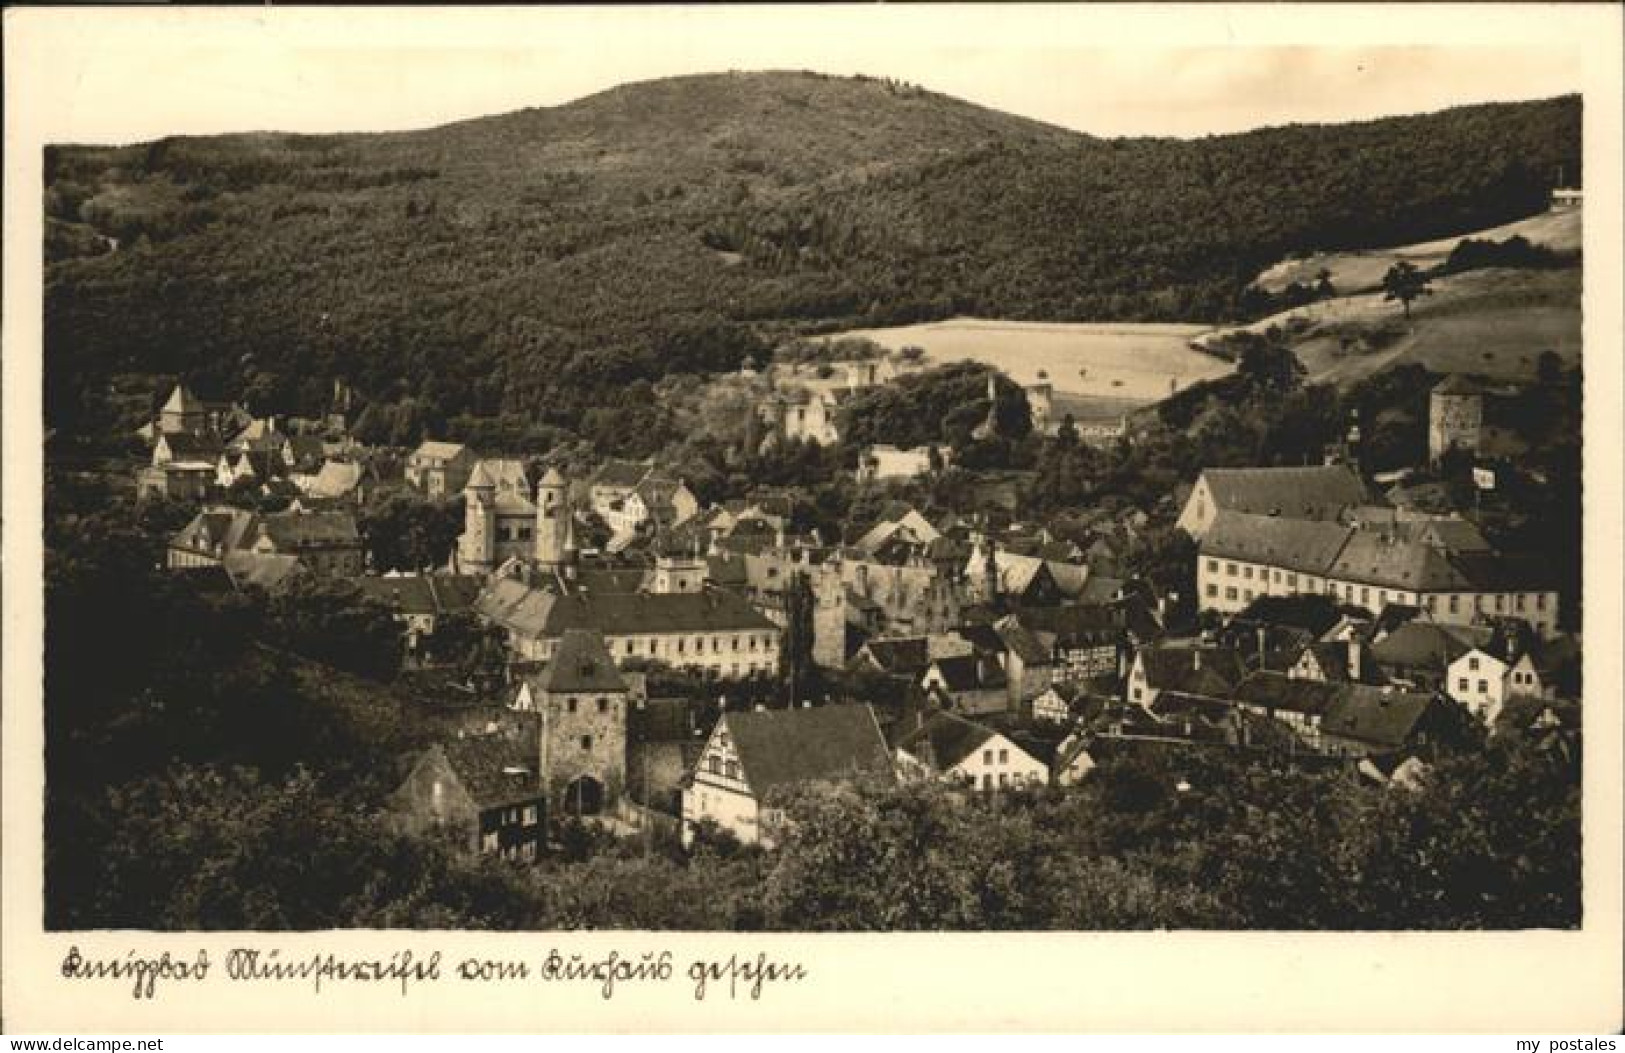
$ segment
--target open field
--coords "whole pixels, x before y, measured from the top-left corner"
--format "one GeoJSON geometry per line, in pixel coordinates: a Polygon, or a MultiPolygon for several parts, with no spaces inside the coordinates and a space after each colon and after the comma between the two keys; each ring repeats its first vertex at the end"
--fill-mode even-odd
{"type": "Polygon", "coordinates": [[[934,363],[971,359],[994,366],[1020,384],[1034,384],[1044,372],[1057,391],[1133,404],[1157,401],[1177,389],[1224,374],[1231,368],[1227,363],[1190,348],[1190,340],[1210,330],[1201,325],[1116,323],[1037,323],[958,318],[946,321],[891,328],[856,330],[843,335],[867,337],[888,348],[920,346],[934,363]]]}
{"type": "Polygon", "coordinates": [[[1582,210],[1572,209],[1558,212],[1549,212],[1500,226],[1424,243],[1360,252],[1318,253],[1302,259],[1283,260],[1259,275],[1255,284],[1271,292],[1278,292],[1294,281],[1312,286],[1320,269],[1330,270],[1333,284],[1344,295],[1378,288],[1386,271],[1402,258],[1424,269],[1444,262],[1453,248],[1463,239],[1502,241],[1519,235],[1536,245],[1561,253],[1573,253],[1581,250],[1582,210]]]}
{"type": "Polygon", "coordinates": [[[1533,378],[1539,353],[1550,348],[1571,364],[1581,357],[1581,272],[1580,268],[1547,271],[1490,269],[1462,273],[1433,281],[1434,294],[1413,303],[1411,318],[1406,321],[1398,304],[1384,301],[1378,292],[1325,301],[1275,315],[1240,329],[1260,332],[1277,325],[1291,334],[1291,345],[1315,382],[1348,383],[1393,365],[1414,361],[1435,372],[1468,372],[1511,381],[1533,378]]]}

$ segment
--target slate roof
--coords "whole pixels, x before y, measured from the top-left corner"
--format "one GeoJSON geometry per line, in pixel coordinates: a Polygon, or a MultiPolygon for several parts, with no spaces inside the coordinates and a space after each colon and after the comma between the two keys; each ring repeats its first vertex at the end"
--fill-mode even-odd
{"type": "Polygon", "coordinates": [[[1329,574],[1350,581],[1407,590],[1440,591],[1458,590],[1470,587],[1468,579],[1458,571],[1438,548],[1416,541],[1398,540],[1380,531],[1354,531],[1332,564],[1329,574]]]}
{"type": "Polygon", "coordinates": [[[723,590],[673,594],[583,594],[561,595],[510,579],[492,580],[476,604],[482,615],[512,631],[538,638],[560,637],[568,628],[596,629],[608,635],[751,630],[777,630],[777,626],[741,598],[723,590]]]}
{"type": "Polygon", "coordinates": [[[292,550],[320,546],[360,546],[361,540],[354,516],[347,512],[321,511],[313,512],[277,513],[265,516],[261,523],[261,531],[280,550],[292,550]]]}
{"type": "Polygon", "coordinates": [[[516,459],[498,458],[483,458],[476,463],[466,487],[474,487],[476,478],[483,476],[484,484],[498,489],[529,496],[531,488],[524,462],[516,459]]]}
{"type": "Polygon", "coordinates": [[[995,662],[973,654],[938,658],[931,664],[937,669],[948,691],[957,692],[994,689],[1003,687],[1007,682],[1004,673],[995,662]]]}
{"type": "Polygon", "coordinates": [[[173,461],[180,462],[203,461],[211,463],[217,461],[222,451],[222,446],[218,439],[212,436],[200,436],[189,433],[179,432],[159,436],[159,441],[169,449],[173,461]]]}
{"type": "Polygon", "coordinates": [[[1268,672],[1254,672],[1241,681],[1235,688],[1232,696],[1236,701],[1268,709],[1302,713],[1306,715],[1322,715],[1346,685],[1341,684],[1290,678],[1282,673],[1268,672]]]}
{"type": "Polygon", "coordinates": [[[467,609],[479,589],[479,578],[463,575],[398,575],[388,576],[366,575],[349,578],[366,596],[402,614],[435,615],[449,611],[467,609]]]}
{"type": "Polygon", "coordinates": [[[538,758],[522,737],[512,737],[498,732],[450,739],[429,748],[441,750],[447,762],[476,804],[482,810],[529,801],[542,796],[541,780],[536,770],[538,758]]]}
{"type": "Polygon", "coordinates": [[[899,750],[909,753],[938,771],[950,770],[998,734],[986,726],[950,713],[936,712],[929,717],[923,725],[902,737],[896,745],[899,750]]]}
{"type": "Polygon", "coordinates": [[[1352,528],[1333,522],[1278,517],[1221,510],[1201,541],[1200,549],[1203,557],[1230,558],[1266,564],[1304,573],[1324,575],[1353,532],[1352,528]]]}
{"type": "Polygon", "coordinates": [[[1333,519],[1344,507],[1368,503],[1369,496],[1361,479],[1346,466],[1328,466],[1221,469],[1207,469],[1202,473],[1217,509],[1257,515],[1272,515],[1288,518],[1320,520],[1333,519]]]}
{"type": "Polygon", "coordinates": [[[1243,678],[1245,671],[1239,656],[1228,650],[1205,650],[1174,648],[1147,648],[1138,652],[1143,661],[1148,686],[1157,690],[1167,690],[1210,697],[1225,697],[1243,678]]]}
{"type": "Polygon", "coordinates": [[[1446,627],[1432,622],[1410,621],[1379,640],[1370,647],[1370,659],[1382,667],[1426,669],[1441,673],[1457,658],[1481,643],[1488,642],[1491,631],[1452,626],[1446,627]]]}
{"type": "Polygon", "coordinates": [[[1396,749],[1406,744],[1418,723],[1434,703],[1433,696],[1358,685],[1337,685],[1342,689],[1326,708],[1321,721],[1321,732],[1355,740],[1383,749],[1396,749]]]}
{"type": "Polygon", "coordinates": [[[1451,561],[1462,580],[1474,588],[1483,591],[1545,591],[1553,588],[1553,568],[1551,559],[1541,555],[1518,553],[1473,552],[1456,554],[1451,561]]]}
{"type": "Polygon", "coordinates": [[[865,775],[890,782],[896,779],[891,759],[873,711],[868,705],[832,705],[812,708],[730,712],[723,715],[748,783],[758,799],[774,789],[801,783],[865,775]]]}
{"type": "Polygon", "coordinates": [[[922,637],[878,638],[868,640],[854,660],[865,652],[882,671],[892,675],[920,676],[930,667],[929,645],[926,638],[922,637]]]}
{"type": "Polygon", "coordinates": [[[533,681],[540,689],[554,693],[585,692],[623,692],[627,687],[605,645],[602,634],[593,630],[572,629],[564,631],[550,663],[533,681]]]}

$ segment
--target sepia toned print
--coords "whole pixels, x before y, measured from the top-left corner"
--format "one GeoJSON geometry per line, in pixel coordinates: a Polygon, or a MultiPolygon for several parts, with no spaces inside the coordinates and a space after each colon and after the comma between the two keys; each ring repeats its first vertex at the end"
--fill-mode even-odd
{"type": "MultiPolygon", "coordinates": [[[[144,999],[208,982],[393,984],[415,999],[463,970],[434,943],[267,944],[292,934],[496,932],[525,940],[479,960],[467,981],[531,980],[618,985],[623,1002],[673,976],[758,1002],[827,982],[827,960],[780,941],[801,933],[1568,933],[1597,922],[1585,852],[1596,657],[1585,646],[1597,489],[1587,486],[1589,253],[1597,228],[1592,96],[1538,48],[1447,95],[1380,90],[1302,120],[1260,99],[1252,62],[1295,87],[1337,83],[1344,61],[1404,85],[1427,69],[1473,68],[1468,52],[1300,47],[1149,52],[1213,98],[1173,122],[1124,100],[1125,130],[990,79],[921,77],[918,56],[895,69],[655,62],[599,82],[417,122],[360,106],[349,123],[174,130],[39,141],[43,785],[39,916],[63,983],[127,981],[110,929],[161,937],[144,999]],[[767,941],[671,953],[660,935],[767,941]]],[[[1143,93],[1104,48],[1075,57],[1143,93]]]]}

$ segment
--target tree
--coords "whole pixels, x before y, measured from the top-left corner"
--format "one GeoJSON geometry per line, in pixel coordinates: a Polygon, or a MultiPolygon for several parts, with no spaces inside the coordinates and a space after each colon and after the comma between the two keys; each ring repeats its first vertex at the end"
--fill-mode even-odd
{"type": "Polygon", "coordinates": [[[1418,298],[1432,293],[1427,276],[1407,260],[1400,260],[1387,271],[1382,282],[1385,302],[1399,301],[1402,305],[1404,316],[1409,319],[1411,303],[1418,298]]]}

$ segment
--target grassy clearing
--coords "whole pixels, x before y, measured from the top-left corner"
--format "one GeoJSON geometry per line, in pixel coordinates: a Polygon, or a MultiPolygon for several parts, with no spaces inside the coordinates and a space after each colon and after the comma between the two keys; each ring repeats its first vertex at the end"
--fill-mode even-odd
{"type": "Polygon", "coordinates": [[[1115,323],[1034,323],[962,318],[910,326],[856,331],[845,335],[871,338],[887,348],[922,347],[931,361],[941,363],[968,359],[992,365],[1022,385],[1034,383],[1045,373],[1057,391],[1132,406],[1164,398],[1174,390],[1227,373],[1230,365],[1191,348],[1190,341],[1209,329],[1198,325],[1115,323]]]}
{"type": "Polygon", "coordinates": [[[1278,292],[1293,282],[1313,286],[1321,269],[1330,270],[1333,285],[1344,294],[1368,291],[1379,287],[1384,274],[1397,261],[1404,259],[1424,269],[1444,262],[1453,248],[1463,239],[1502,241],[1519,235],[1536,245],[1561,253],[1575,253],[1581,249],[1582,209],[1559,212],[1549,212],[1500,226],[1425,243],[1359,252],[1318,253],[1302,259],[1284,260],[1259,275],[1255,284],[1271,292],[1278,292]]]}

